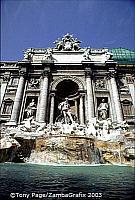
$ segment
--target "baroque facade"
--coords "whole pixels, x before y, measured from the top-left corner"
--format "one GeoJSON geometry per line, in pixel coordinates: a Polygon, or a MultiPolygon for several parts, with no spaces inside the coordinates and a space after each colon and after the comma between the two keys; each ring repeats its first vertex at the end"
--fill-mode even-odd
{"type": "Polygon", "coordinates": [[[125,120],[132,129],[134,125],[135,115],[134,78],[135,56],[135,51],[120,48],[111,50],[104,48],[99,49],[89,48],[81,48],[80,45],[81,42],[76,38],[69,34],[67,34],[54,42],[57,47],[44,49],[32,48],[26,50],[24,54],[24,59],[17,62],[1,62],[1,119],[2,123],[12,126],[16,126],[29,117],[33,116],[38,123],[54,124],[55,122],[60,120],[60,111],[57,106],[67,98],[69,102],[71,113],[76,117],[76,121],[80,124],[86,124],[94,118],[100,119],[109,118],[112,122],[120,123],[125,120]],[[100,115],[100,105],[104,102],[108,106],[104,117],[100,115]]]}

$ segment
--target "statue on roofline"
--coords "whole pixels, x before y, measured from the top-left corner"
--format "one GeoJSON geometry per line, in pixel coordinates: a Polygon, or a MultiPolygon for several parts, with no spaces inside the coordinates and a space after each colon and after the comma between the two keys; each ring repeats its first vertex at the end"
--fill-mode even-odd
{"type": "Polygon", "coordinates": [[[27,61],[31,60],[32,56],[31,52],[31,48],[30,48],[25,51],[24,52],[24,59],[22,60],[27,61]]]}
{"type": "Polygon", "coordinates": [[[43,57],[44,62],[45,61],[48,61],[53,60],[53,56],[52,55],[53,52],[51,48],[48,48],[45,53],[43,57]]]}
{"type": "Polygon", "coordinates": [[[76,37],[74,40],[73,36],[68,33],[62,38],[63,39],[57,38],[59,39],[54,42],[56,45],[56,49],[60,51],[64,50],[65,51],[76,51],[80,49],[79,44],[81,43],[76,37]]]}

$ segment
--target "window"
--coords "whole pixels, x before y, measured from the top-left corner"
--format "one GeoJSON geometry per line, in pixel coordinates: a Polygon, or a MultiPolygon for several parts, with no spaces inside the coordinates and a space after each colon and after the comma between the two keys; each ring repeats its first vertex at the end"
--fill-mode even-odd
{"type": "Polygon", "coordinates": [[[127,116],[132,115],[132,102],[126,99],[122,101],[122,107],[124,116],[127,116]]]}
{"type": "Polygon", "coordinates": [[[10,83],[8,83],[12,86],[17,86],[19,82],[19,79],[17,78],[11,78],[10,83]]]}
{"type": "Polygon", "coordinates": [[[13,100],[10,99],[6,99],[4,102],[3,112],[1,113],[6,114],[11,114],[13,105],[13,100]]]}

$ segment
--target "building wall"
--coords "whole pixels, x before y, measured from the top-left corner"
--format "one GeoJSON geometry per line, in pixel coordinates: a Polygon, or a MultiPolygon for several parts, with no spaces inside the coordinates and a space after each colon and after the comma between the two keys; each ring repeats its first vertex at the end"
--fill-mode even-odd
{"type": "Polygon", "coordinates": [[[135,118],[134,113],[135,106],[134,101],[134,71],[133,73],[134,66],[133,64],[127,65],[119,65],[112,60],[109,62],[92,62],[89,60],[84,60],[83,58],[84,48],[79,52],[53,52],[53,60],[43,60],[44,51],[39,51],[33,55],[33,61],[25,60],[18,62],[1,62],[1,118],[2,122],[12,122],[11,125],[16,125],[27,118],[26,110],[33,98],[36,108],[34,114],[36,121],[40,122],[53,123],[55,122],[56,114],[54,113],[57,108],[55,107],[57,96],[57,85],[61,82],[67,80],[74,82],[78,85],[78,93],[73,96],[73,98],[69,98],[70,101],[74,101],[78,105],[73,109],[78,109],[77,113],[80,123],[85,123],[92,118],[98,117],[98,112],[97,108],[103,97],[109,105],[108,118],[112,118],[112,121],[127,120],[129,124],[133,124],[134,118],[135,118]]]}

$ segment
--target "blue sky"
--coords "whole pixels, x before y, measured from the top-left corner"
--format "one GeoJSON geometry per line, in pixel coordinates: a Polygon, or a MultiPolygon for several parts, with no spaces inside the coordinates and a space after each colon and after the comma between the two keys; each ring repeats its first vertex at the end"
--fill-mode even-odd
{"type": "Polygon", "coordinates": [[[35,48],[39,48],[54,47],[53,43],[58,37],[62,37],[65,33],[70,33],[82,41],[80,47],[88,47],[99,48],[106,47],[110,48],[117,47],[122,47],[131,49],[135,49],[134,45],[135,43],[135,33],[134,29],[135,25],[135,0],[1,0],[1,60],[5,61],[16,60],[21,60],[23,57],[23,50],[31,47],[35,48]]]}

